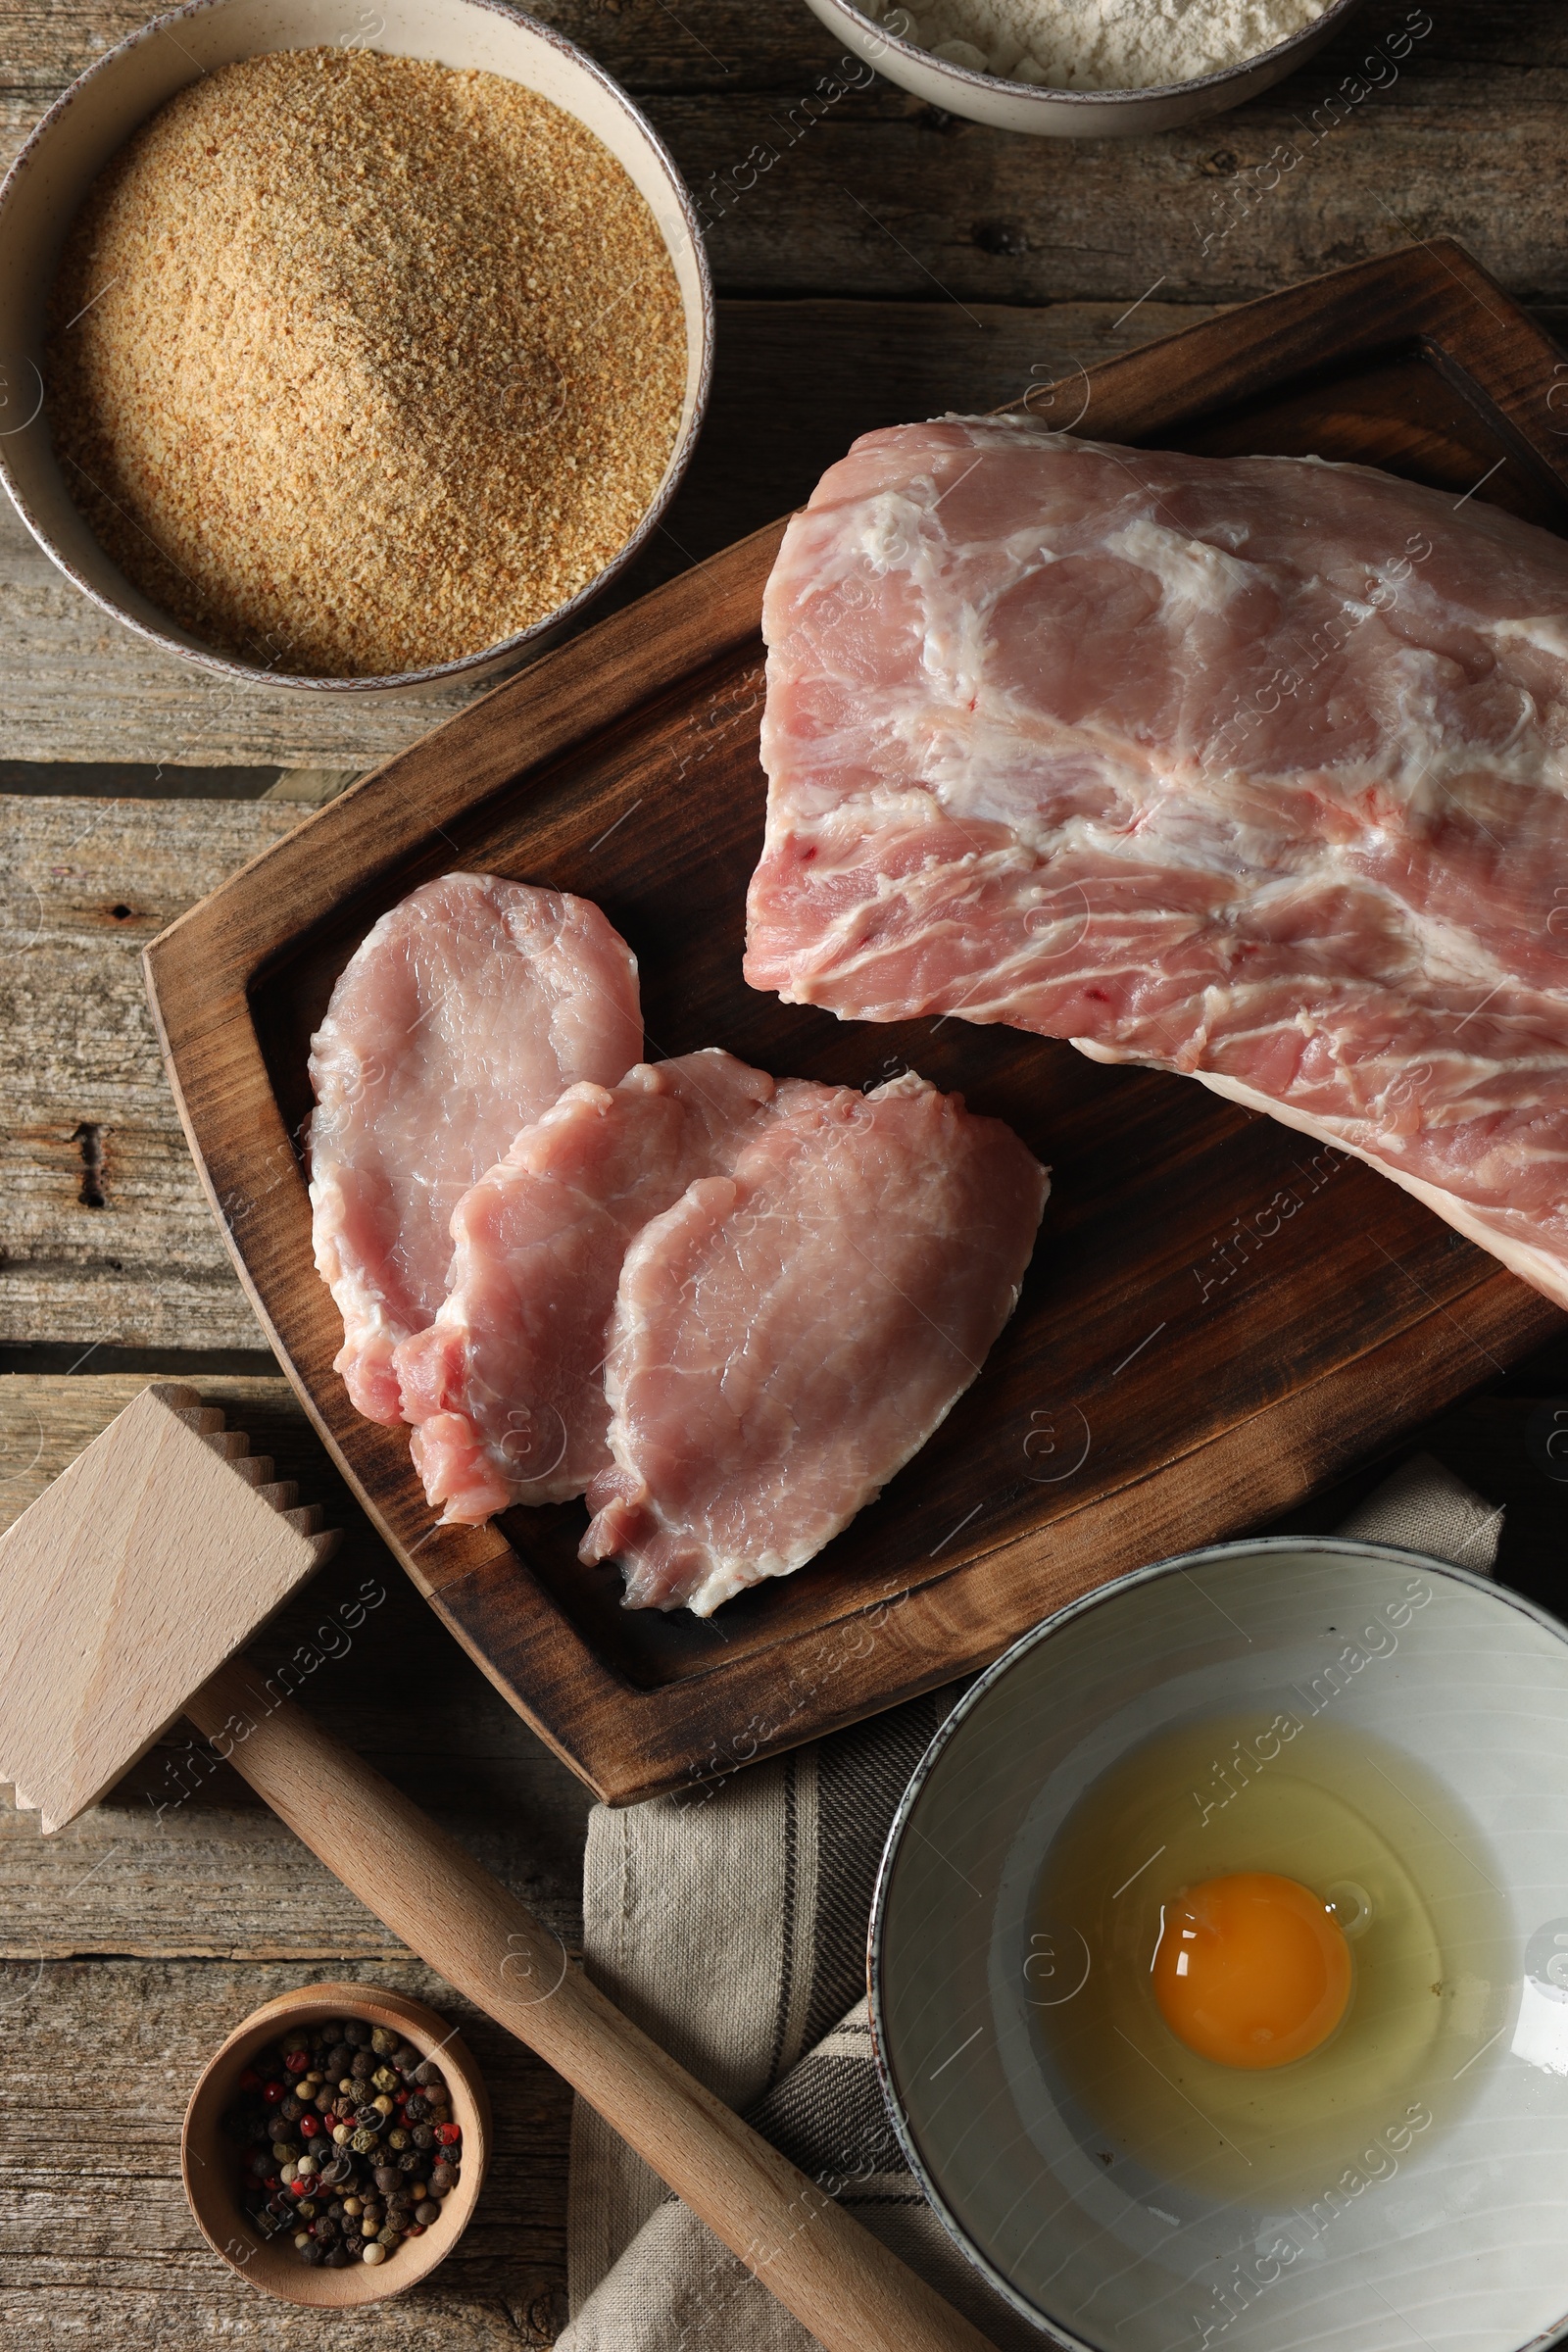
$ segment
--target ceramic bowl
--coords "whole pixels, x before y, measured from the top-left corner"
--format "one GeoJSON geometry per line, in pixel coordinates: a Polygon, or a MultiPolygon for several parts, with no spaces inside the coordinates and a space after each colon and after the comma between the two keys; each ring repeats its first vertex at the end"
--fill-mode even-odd
{"type": "MultiPolygon", "coordinates": [[[[959,2245],[1008,2301],[1065,2344],[1104,2352],[1513,2352],[1553,2339],[1568,2321],[1568,1632],[1543,1612],[1485,1580],[1414,1554],[1345,1539],[1224,1544],[1122,1578],[1052,1618],[1013,1647],[966,1694],[922,1762],[891,1833],[872,1913],[872,2030],[890,2111],[917,2177],[959,2245]],[[1457,1895],[1430,1907],[1442,1967],[1398,1992],[1427,2037],[1416,2093],[1403,2040],[1389,2054],[1372,1936],[1352,1946],[1367,1985],[1353,2094],[1335,2107],[1301,2182],[1201,2194],[1219,2156],[1190,2065],[1160,2176],[1095,2118],[1092,2089],[1060,2068],[1066,2006],[1082,1997],[1121,1887],[1107,1884],[1084,1923],[1053,1914],[1066,1898],[1044,1865],[1054,1837],[1088,1786],[1156,1732],[1242,1708],[1323,1724],[1352,1762],[1364,1817],[1382,1797],[1367,1759],[1417,1805],[1390,1872],[1465,1868],[1489,1923],[1483,1936],[1457,1895]]],[[[1168,2078],[1185,2060],[1149,1995],[1149,2020],[1126,2008],[1135,2100],[1144,2061],[1168,2078]]],[[[1269,2123],[1285,2166],[1307,2144],[1269,2123]]]]}
{"type": "Polygon", "coordinates": [[[673,162],[649,123],[610,76],[552,28],[486,0],[197,0],[149,24],[103,56],[75,81],[38,124],[0,189],[0,480],[40,547],[82,593],[140,636],[226,680],[318,693],[390,695],[427,692],[500,673],[545,648],[624,569],[656,527],[689,465],[706,410],[712,368],[713,299],[700,225],[673,162]],[[621,164],[655,215],[677,276],[686,323],[687,372],[680,425],[659,490],[639,524],[611,564],[564,607],[494,646],[436,666],[384,678],[307,677],[269,670],[215,653],[142,595],[103,551],[67,491],[48,434],[39,366],[45,306],[67,231],[94,177],[134,129],[174,93],[212,68],[278,50],[327,45],[357,46],[500,74],[534,90],[584,123],[621,164]]]}
{"type": "Polygon", "coordinates": [[[1079,138],[1152,135],[1230,110],[1295,72],[1341,27],[1363,0],[1332,0],[1319,20],[1266,51],[1236,66],[1196,78],[1156,88],[1120,91],[1036,87],[961,67],[888,32],[882,24],[844,0],[808,0],[814,14],[834,34],[887,77],[936,108],[989,126],[1037,135],[1079,138]]]}
{"type": "Polygon", "coordinates": [[[368,1984],[321,1983],[269,2000],[235,2029],[203,2071],[187,2106],[181,2148],[182,2178],[192,2212],[210,2247],[259,2291],[297,2305],[338,2310],[369,2304],[405,2291],[426,2278],[454,2248],[472,2214],[486,2171],[491,2133],[489,2103],[481,2078],[463,2040],[438,2013],[405,1996],[368,1984]],[[290,2028],[304,2031],[332,2018],[354,2018],[394,2031],[441,2067],[463,2135],[460,2180],[444,2202],[441,2218],[416,2238],[409,2238],[379,2267],[356,2263],[337,2271],[304,2266],[290,2242],[270,2244],[258,2239],[237,2199],[241,2151],[222,2130],[222,2118],[237,2095],[239,2077],[255,2055],[290,2028]]]}

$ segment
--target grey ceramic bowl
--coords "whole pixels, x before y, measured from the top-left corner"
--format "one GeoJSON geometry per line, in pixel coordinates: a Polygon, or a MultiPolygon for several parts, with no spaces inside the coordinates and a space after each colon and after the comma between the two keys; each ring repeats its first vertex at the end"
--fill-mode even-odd
{"type": "Polygon", "coordinates": [[[1230,110],[1295,72],[1342,27],[1362,0],[1332,0],[1320,20],[1268,50],[1234,67],[1163,87],[1123,91],[1054,88],[1022,84],[956,65],[893,34],[847,0],[807,0],[818,20],[881,74],[934,107],[986,125],[1029,134],[1072,138],[1090,138],[1150,135],[1230,110]]]}
{"type": "MultiPolygon", "coordinates": [[[[1550,1616],[1486,1580],[1422,1556],[1353,1540],[1301,1538],[1223,1544],[1121,1578],[1057,1614],[1017,1643],[965,1695],[922,1762],[892,1830],[873,1907],[870,1982],[873,2034],[889,2107],[912,2167],[961,2249],[1020,2313],[1089,2352],[1510,2352],[1555,2340],[1568,2316],[1568,1632],[1550,1616]],[[1333,1741],[1358,1777],[1357,1815],[1389,1803],[1376,1770],[1410,1806],[1390,1869],[1414,1873],[1433,1925],[1435,1981],[1394,1987],[1429,2039],[1418,2065],[1372,2034],[1354,2045],[1353,2087],[1335,2090],[1324,2140],[1278,2124],[1270,2150],[1287,2164],[1305,2151],[1305,2184],[1204,2185],[1218,2126],[1200,2107],[1212,2089],[1119,1984],[1114,2014],[1087,2006],[1096,2067],[1111,2014],[1149,2092],[1178,2120],[1163,2171],[1095,2112],[1091,2077],[1066,2077],[1056,2065],[1117,1899],[1163,1902],[1156,1850],[1116,1887],[1126,1855],[1106,1847],[1103,1889],[1092,1896],[1053,1882],[1046,1860],[1084,1790],[1148,1740],[1247,1710],[1333,1741]],[[1476,1873],[1467,1897],[1430,1891],[1461,1867],[1476,1873]]],[[[1217,1843],[1255,1836],[1259,1817],[1215,1812],[1217,1843]]],[[[1388,2016],[1387,1983],[1368,1975],[1370,2017],[1388,2016]]],[[[1378,1968],[1374,1926],[1355,1967],[1378,1968]]],[[[1368,1903],[1393,1917],[1386,1886],[1368,1903]]]]}
{"type": "Polygon", "coordinates": [[[231,681],[332,694],[414,695],[493,675],[544,649],[626,567],[658,524],[690,462],[706,412],[712,368],[713,297],[700,225],[673,161],[646,120],[614,81],[554,29],[486,0],[196,0],[158,19],[105,54],[75,81],[37,125],[0,189],[0,478],[28,530],[80,592],[144,639],[231,681]],[[584,123],[614,155],[654,212],[677,277],[686,322],[687,377],[678,434],[654,500],[625,544],[600,574],[561,609],[496,645],[438,666],[382,678],[297,677],[232,660],[204,645],[136,590],[100,546],[65,487],[42,413],[41,339],[46,303],[68,227],[94,177],[130,133],[172,95],[216,66],[280,50],[326,45],[359,46],[504,75],[536,91],[584,123]]]}

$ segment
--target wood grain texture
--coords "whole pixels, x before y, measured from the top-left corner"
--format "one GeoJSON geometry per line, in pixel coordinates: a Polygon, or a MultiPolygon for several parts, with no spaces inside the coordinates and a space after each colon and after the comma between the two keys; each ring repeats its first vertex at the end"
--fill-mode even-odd
{"type": "Polygon", "coordinates": [[[145,941],[257,852],[284,837],[301,815],[296,807],[239,802],[103,801],[19,797],[0,799],[0,1320],[3,1339],[199,1348],[258,1347],[256,1324],[233,1281],[194,1180],[163,1071],[136,958],[145,941]],[[102,1160],[90,1172],[82,1155],[90,1127],[102,1160]]]}
{"type": "Polygon", "coordinates": [[[151,1382],[0,1538],[0,1776],[14,1785],[18,1806],[38,1811],[46,1835],[75,1817],[123,1775],[180,1713],[186,1698],[294,1594],[338,1546],[318,1503],[300,1504],[297,1488],[191,1389],[151,1382]]]}
{"type": "Polygon", "coordinates": [[[395,1788],[241,1663],[220,1667],[191,1701],[192,1719],[320,1858],[470,2000],[548,2060],[830,2352],[987,2352],[985,2339],[847,2213],[612,2006],[527,1910],[395,1788]]]}
{"type": "MultiPolygon", "coordinates": [[[[1429,12],[1430,30],[1391,58],[1400,28],[1423,14],[1406,0],[1375,0],[1302,72],[1234,114],[1148,140],[1050,141],[993,131],[937,113],[883,79],[822,104],[843,47],[798,4],[763,9],[736,0],[541,0],[538,9],[619,77],[650,113],[710,220],[709,243],[720,291],[790,295],[819,292],[927,300],[935,287],[959,302],[1135,301],[1163,277],[1166,297],[1244,300],[1309,273],[1386,251],[1411,233],[1460,236],[1514,293],[1528,299],[1568,302],[1568,229],[1557,197],[1563,159],[1568,34],[1558,0],[1453,0],[1429,12]]],[[[140,20],[139,0],[8,0],[0,15],[0,136],[17,142],[71,76],[140,20]]]]}
{"type": "Polygon", "coordinates": [[[407,1956],[314,1969],[250,1957],[236,1962],[105,1960],[51,1965],[39,1973],[28,1960],[0,1963],[0,2008],[10,2048],[10,2094],[0,2106],[0,2339],[8,2345],[174,2348],[220,2341],[257,2352],[342,2352],[343,2343],[373,2340],[379,2352],[529,2352],[552,2343],[564,2322],[565,2175],[570,2100],[558,2077],[420,1963],[407,1956]],[[279,2309],[237,2278],[203,2243],[179,2184],[180,2123],[190,2090],[217,2044],[260,2002],[326,1973],[410,1993],[458,2023],[486,2079],[497,2126],[491,2166],[472,2225],[438,2274],[410,2297],[390,2300],[369,2324],[279,2309]]]}
{"type": "MultiPolygon", "coordinates": [[[[1376,0],[1302,72],[1232,114],[1145,140],[1058,141],[1012,136],[939,115],[882,81],[834,105],[802,130],[803,104],[840,53],[825,32],[785,78],[775,71],[733,95],[715,74],[705,92],[648,91],[645,101],[711,223],[708,240],[721,287],[784,294],[805,290],[826,258],[844,294],[917,297],[934,282],[955,301],[1141,298],[1158,283],[1165,299],[1248,300],[1306,274],[1385,254],[1411,235],[1459,237],[1517,295],[1560,304],[1568,284],[1568,240],[1551,192],[1561,167],[1567,61],[1561,13],[1549,0],[1494,8],[1469,0],[1426,12],[1430,29],[1397,58],[1397,32],[1423,14],[1404,0],[1376,0]]],[[[738,6],[726,25],[688,20],[742,81],[752,44],[738,6]]]]}
{"type": "MultiPolygon", "coordinates": [[[[1223,1535],[1273,1509],[1557,1328],[1556,1312],[1371,1172],[1166,1075],[1102,1069],[1054,1042],[961,1023],[844,1024],[745,989],[739,975],[744,894],[760,839],[759,603],[777,528],[758,534],[563,650],[338,800],[149,950],[149,966],[191,1137],[237,1261],[276,1347],[377,1524],[454,1630],[560,1753],[615,1801],[731,1768],[763,1745],[785,1745],[982,1663],[1047,1610],[1121,1568],[1223,1535]],[[435,1526],[398,1434],[357,1420],[331,1368],[340,1325],[315,1273],[297,1137],[309,1108],[305,1049],[346,956],[384,907],[455,861],[549,882],[601,901],[640,956],[650,1050],[660,1056],[717,1042],[762,1067],[859,1086],[906,1062],[1011,1123],[1056,1175],[1051,1212],[1018,1312],[941,1432],[874,1505],[802,1573],[744,1594],[710,1624],[620,1608],[617,1573],[577,1566],[580,1506],[517,1513],[479,1531],[435,1526]]],[[[1484,494],[1568,526],[1550,408],[1557,353],[1455,247],[1346,273],[1106,365],[1082,382],[1086,412],[1109,438],[1368,457],[1466,493],[1490,470],[1484,494]]]]}

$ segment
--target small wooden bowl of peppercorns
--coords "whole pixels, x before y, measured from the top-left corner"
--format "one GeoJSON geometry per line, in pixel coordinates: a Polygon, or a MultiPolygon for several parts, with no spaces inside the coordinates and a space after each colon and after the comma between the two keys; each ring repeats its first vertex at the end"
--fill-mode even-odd
{"type": "Polygon", "coordinates": [[[429,2274],[459,2239],[476,2201],[488,2155],[491,2117],[482,2082],[461,2038],[436,2012],[399,1994],[364,1984],[326,1983],[304,1987],[267,2003],[235,2030],[206,2068],[188,2102],[182,2144],[182,2176],[192,2212],[213,2249],[262,2291],[297,2304],[338,2309],[376,2301],[411,2287],[429,2274]]]}

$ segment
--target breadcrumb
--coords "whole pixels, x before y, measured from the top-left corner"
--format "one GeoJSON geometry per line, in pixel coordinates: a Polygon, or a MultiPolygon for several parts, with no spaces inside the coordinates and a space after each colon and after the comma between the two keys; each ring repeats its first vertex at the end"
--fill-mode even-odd
{"type": "Polygon", "coordinates": [[[205,75],[162,107],[104,170],[71,228],[51,301],[45,367],[51,427],[71,491],[108,553],[153,602],[216,649],[297,675],[383,676],[472,655],[544,617],[589,583],[619,551],[656,495],[678,431],[687,367],[680,289],[658,223],[623,169],[583,123],[506,77],[361,50],[319,48],[250,59],[205,75]]]}

